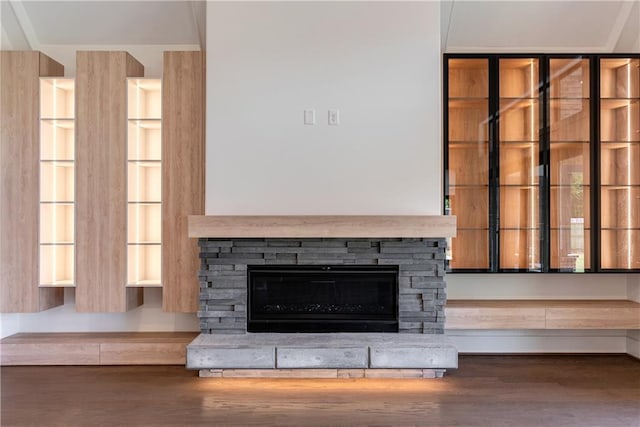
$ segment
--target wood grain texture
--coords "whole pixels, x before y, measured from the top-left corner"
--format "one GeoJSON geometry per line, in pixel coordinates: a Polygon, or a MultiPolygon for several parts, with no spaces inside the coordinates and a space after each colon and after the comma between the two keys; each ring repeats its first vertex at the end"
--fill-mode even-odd
{"type": "Polygon", "coordinates": [[[12,312],[36,312],[63,304],[63,289],[39,288],[39,244],[38,240],[39,216],[39,76],[63,76],[62,65],[36,51],[2,51],[0,59],[0,120],[2,124],[0,135],[0,311],[5,313],[12,312]]]}
{"type": "Polygon", "coordinates": [[[189,237],[244,238],[389,238],[454,237],[456,232],[456,216],[359,216],[352,216],[189,216],[189,237]]]}
{"type": "Polygon", "coordinates": [[[19,333],[0,340],[2,365],[90,365],[94,364],[111,365],[146,365],[175,364],[184,365],[186,361],[186,346],[199,334],[196,332],[150,332],[146,333],[19,333]]]}
{"type": "Polygon", "coordinates": [[[163,365],[172,364],[181,365],[186,363],[186,343],[138,343],[134,342],[114,343],[100,343],[100,364],[105,365],[163,365]]]}
{"type": "Polygon", "coordinates": [[[205,92],[204,53],[196,51],[192,52],[165,52],[163,68],[162,157],[162,258],[163,310],[171,312],[196,312],[198,308],[199,283],[196,275],[200,265],[197,241],[188,237],[187,220],[189,215],[204,214],[204,163],[205,159],[204,122],[204,96],[205,92]]]}
{"type": "Polygon", "coordinates": [[[143,77],[144,67],[126,52],[90,51],[78,51],[76,59],[76,109],[77,113],[76,142],[76,310],[82,312],[123,312],[141,304],[142,289],[126,288],[126,206],[126,131],[127,127],[126,110],[126,77],[143,77]]]}
{"type": "Polygon", "coordinates": [[[624,300],[449,300],[445,309],[446,321],[446,329],[640,329],[640,303],[624,300]]]}
{"type": "Polygon", "coordinates": [[[640,329],[640,304],[636,304],[632,307],[622,306],[614,306],[603,304],[601,307],[566,307],[558,308],[550,307],[546,309],[546,329],[640,329]]]}
{"type": "Polygon", "coordinates": [[[467,307],[445,307],[445,313],[446,319],[445,328],[450,329],[545,329],[545,308],[497,308],[485,307],[481,308],[467,307]]]}
{"type": "Polygon", "coordinates": [[[98,365],[100,360],[100,346],[96,343],[35,343],[7,344],[1,343],[0,362],[2,366],[39,365],[98,365]]]}
{"type": "Polygon", "coordinates": [[[55,426],[92,425],[259,426],[507,426],[528,427],[551,426],[638,426],[640,391],[640,362],[628,356],[569,356],[460,356],[459,370],[447,370],[445,377],[437,380],[381,379],[362,378],[338,379],[198,378],[195,372],[185,370],[183,366],[33,367],[6,367],[2,369],[2,424],[9,426],[50,425],[55,426]]]}

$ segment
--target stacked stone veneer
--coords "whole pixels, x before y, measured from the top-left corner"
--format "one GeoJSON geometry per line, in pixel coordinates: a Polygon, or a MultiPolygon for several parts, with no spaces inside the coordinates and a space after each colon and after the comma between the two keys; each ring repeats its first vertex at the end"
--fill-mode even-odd
{"type": "Polygon", "coordinates": [[[446,303],[445,260],[446,239],[429,238],[417,239],[344,239],[338,238],[320,239],[224,239],[200,238],[199,242],[201,259],[199,315],[201,332],[213,334],[246,333],[247,328],[247,265],[397,265],[399,269],[399,333],[411,333],[440,334],[444,332],[444,307],[446,303]]]}

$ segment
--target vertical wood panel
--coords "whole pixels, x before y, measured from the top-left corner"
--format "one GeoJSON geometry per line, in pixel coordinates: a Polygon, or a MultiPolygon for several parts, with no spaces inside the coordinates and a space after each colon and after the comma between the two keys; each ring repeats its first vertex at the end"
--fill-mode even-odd
{"type": "Polygon", "coordinates": [[[76,59],[76,108],[77,114],[76,139],[76,310],[84,312],[122,312],[141,304],[142,290],[126,288],[126,146],[126,77],[140,77],[144,75],[144,67],[126,52],[108,52],[78,51],[76,59]]]}
{"type": "Polygon", "coordinates": [[[204,102],[205,96],[204,65],[204,56],[202,52],[165,52],[163,68],[163,97],[162,154],[163,188],[162,220],[163,310],[174,312],[196,312],[198,308],[199,285],[197,275],[200,266],[197,241],[187,236],[187,216],[204,214],[204,102]]]}
{"type": "Polygon", "coordinates": [[[1,51],[0,84],[1,88],[0,115],[1,128],[0,163],[0,312],[35,312],[63,304],[63,289],[39,288],[39,274],[38,270],[39,256],[38,247],[39,213],[39,76],[63,76],[63,66],[42,54],[34,51],[1,51]]]}

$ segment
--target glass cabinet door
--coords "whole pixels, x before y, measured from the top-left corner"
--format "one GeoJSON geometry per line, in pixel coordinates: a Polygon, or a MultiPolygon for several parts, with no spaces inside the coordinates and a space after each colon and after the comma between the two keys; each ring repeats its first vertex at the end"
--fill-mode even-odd
{"type": "Polygon", "coordinates": [[[540,163],[540,121],[539,60],[535,58],[512,58],[499,60],[499,127],[498,140],[499,164],[499,269],[520,269],[537,271],[541,270],[540,239],[540,207],[539,176],[541,172],[540,163]]]}
{"type": "Polygon", "coordinates": [[[451,269],[489,269],[489,137],[488,133],[489,117],[489,62],[487,58],[466,59],[449,59],[448,64],[448,157],[447,176],[448,182],[445,206],[453,215],[457,215],[457,237],[452,239],[452,246],[449,258],[451,269]]]}
{"type": "Polygon", "coordinates": [[[550,96],[549,111],[550,142],[550,269],[580,272],[590,268],[590,234],[591,230],[590,211],[590,128],[590,60],[579,58],[558,58],[549,60],[549,92],[550,96]]]}
{"type": "Polygon", "coordinates": [[[602,269],[640,269],[640,58],[601,58],[600,63],[600,185],[600,233],[601,245],[600,256],[602,269]]]}

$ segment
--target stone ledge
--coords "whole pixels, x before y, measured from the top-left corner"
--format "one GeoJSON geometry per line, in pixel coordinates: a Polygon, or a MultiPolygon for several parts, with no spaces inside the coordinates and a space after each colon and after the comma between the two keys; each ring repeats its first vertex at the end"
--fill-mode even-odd
{"type": "Polygon", "coordinates": [[[333,333],[311,334],[246,333],[241,335],[223,335],[201,334],[187,347],[187,368],[200,370],[207,369],[278,369],[283,368],[308,369],[436,369],[457,368],[457,349],[442,335],[420,335],[377,333],[333,333]]]}

